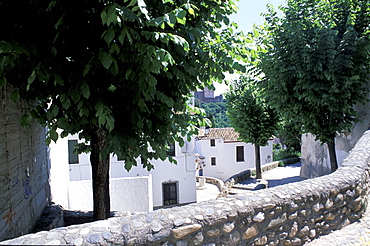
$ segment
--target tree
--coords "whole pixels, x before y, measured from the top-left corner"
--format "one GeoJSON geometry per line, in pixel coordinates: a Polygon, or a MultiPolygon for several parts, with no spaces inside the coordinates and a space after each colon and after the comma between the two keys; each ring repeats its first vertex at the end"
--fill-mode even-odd
{"type": "Polygon", "coordinates": [[[301,123],[304,131],[312,133],[323,143],[327,143],[330,156],[331,170],[335,171],[338,167],[335,151],[334,140],[338,133],[351,129],[352,125],[360,120],[353,107],[356,103],[365,103],[368,91],[367,82],[370,69],[370,58],[369,54],[370,44],[370,1],[336,0],[328,1],[320,0],[287,0],[287,7],[280,7],[285,16],[279,18],[271,6],[269,12],[265,17],[267,22],[266,35],[260,38],[259,46],[260,50],[260,57],[256,63],[263,78],[261,85],[265,88],[268,99],[286,119],[298,119],[301,123]]]}
{"type": "Polygon", "coordinates": [[[260,146],[265,146],[269,138],[271,138],[278,126],[279,120],[278,116],[271,106],[268,105],[264,97],[262,89],[258,87],[255,81],[245,76],[241,76],[238,80],[231,84],[230,88],[226,94],[228,114],[232,125],[239,134],[242,141],[254,144],[255,150],[255,157],[256,175],[257,179],[262,179],[262,175],[260,157],[260,146]]]}
{"type": "Polygon", "coordinates": [[[233,31],[234,24],[230,24],[226,16],[237,11],[233,0],[224,1],[208,0],[197,1],[169,0],[136,0],[110,1],[106,0],[80,1],[33,0],[21,4],[11,1],[2,1],[0,20],[3,26],[0,38],[0,87],[7,83],[19,88],[11,96],[15,100],[21,97],[30,100],[35,100],[35,108],[28,114],[22,116],[21,123],[26,126],[33,118],[48,129],[47,142],[58,140],[57,128],[62,129],[61,138],[78,132],[80,139],[85,139],[85,145],[80,146],[79,151],[91,151],[91,156],[94,208],[94,219],[106,219],[110,213],[109,182],[109,154],[113,153],[125,161],[125,166],[127,170],[136,165],[136,159],[140,158],[142,165],[149,170],[154,167],[149,163],[151,159],[167,159],[174,160],[167,156],[168,142],[179,141],[182,145],[184,136],[195,133],[196,129],[191,123],[196,120],[194,112],[190,112],[187,102],[189,92],[205,86],[210,85],[210,81],[220,81],[224,78],[221,72],[244,68],[234,59],[235,55],[244,57],[243,36],[233,31]]]}
{"type": "Polygon", "coordinates": [[[229,119],[227,115],[226,104],[225,102],[219,102],[215,103],[201,103],[199,108],[203,108],[205,112],[205,117],[209,119],[212,123],[212,127],[217,128],[230,127],[230,124],[229,119]]]}
{"type": "Polygon", "coordinates": [[[301,128],[301,122],[295,118],[290,118],[292,119],[281,119],[281,123],[277,133],[280,140],[283,146],[287,148],[292,148],[296,151],[301,151],[301,137],[302,133],[301,128]]]}

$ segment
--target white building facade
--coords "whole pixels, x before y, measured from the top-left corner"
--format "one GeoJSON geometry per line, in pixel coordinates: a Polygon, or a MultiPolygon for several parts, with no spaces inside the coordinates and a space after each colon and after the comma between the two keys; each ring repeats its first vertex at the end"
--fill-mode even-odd
{"type": "MultiPolygon", "coordinates": [[[[114,211],[134,211],[145,212],[152,211],[154,207],[158,207],[179,204],[184,204],[196,202],[196,177],[194,143],[194,139],[181,147],[176,142],[168,153],[177,161],[177,164],[170,163],[169,161],[153,160],[154,169],[149,172],[141,166],[140,160],[138,159],[138,166],[133,167],[129,172],[124,167],[124,161],[116,159],[118,157],[112,154],[110,162],[111,209],[114,211]]],[[[75,210],[92,210],[93,206],[92,197],[90,155],[83,153],[78,155],[73,153],[73,146],[79,142],[77,134],[63,139],[58,140],[58,143],[51,146],[50,155],[52,168],[51,173],[51,181],[53,201],[68,209],[75,210]]]]}
{"type": "MultiPolygon", "coordinates": [[[[255,167],[255,162],[254,145],[238,140],[239,136],[239,133],[235,132],[234,128],[212,128],[203,130],[200,135],[196,137],[196,151],[200,156],[201,162],[200,168],[198,167],[197,175],[218,178],[224,181],[236,174],[247,169],[251,169],[255,167]]],[[[261,146],[261,165],[268,163],[272,161],[272,139],[268,141],[268,146],[261,146]]]]}

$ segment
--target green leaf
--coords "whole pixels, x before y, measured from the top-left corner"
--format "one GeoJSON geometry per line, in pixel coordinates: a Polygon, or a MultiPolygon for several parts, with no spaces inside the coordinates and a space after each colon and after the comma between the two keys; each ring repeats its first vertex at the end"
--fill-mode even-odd
{"type": "Polygon", "coordinates": [[[189,14],[193,15],[194,17],[195,15],[194,9],[190,8],[188,10],[189,14]]]}
{"type": "Polygon", "coordinates": [[[27,127],[31,125],[31,121],[32,117],[30,114],[24,114],[20,119],[20,125],[23,127],[27,127]]]}
{"type": "Polygon", "coordinates": [[[83,88],[82,86],[82,94],[87,100],[90,96],[90,92],[89,87],[87,84],[84,84],[83,88]]]}
{"type": "Polygon", "coordinates": [[[104,105],[103,103],[99,101],[100,102],[96,103],[95,107],[96,113],[95,115],[98,117],[102,115],[104,111],[104,105]]]}
{"type": "Polygon", "coordinates": [[[83,72],[83,76],[85,77],[89,71],[91,67],[91,63],[88,63],[85,67],[84,71],[83,72]]]}
{"type": "Polygon", "coordinates": [[[175,23],[176,25],[177,19],[174,13],[172,12],[168,14],[169,19],[167,23],[170,27],[174,27],[175,23]]]}
{"type": "Polygon", "coordinates": [[[112,64],[114,65],[110,67],[112,68],[110,70],[113,75],[116,76],[119,72],[118,64],[116,62],[112,64]]]}
{"type": "Polygon", "coordinates": [[[19,100],[20,96],[19,91],[14,91],[11,95],[11,99],[13,102],[17,102],[19,100]]]}
{"type": "Polygon", "coordinates": [[[60,128],[65,130],[66,129],[69,127],[68,119],[64,118],[59,118],[57,122],[57,126],[60,128]]]}
{"type": "Polygon", "coordinates": [[[28,81],[27,90],[31,89],[30,88],[31,83],[32,84],[36,77],[36,73],[35,69],[33,70],[32,71],[32,72],[29,78],[28,77],[28,81]]]}
{"type": "Polygon", "coordinates": [[[52,114],[55,118],[57,116],[59,112],[59,108],[57,104],[56,106],[55,103],[52,107],[52,114]]]}
{"type": "Polygon", "coordinates": [[[1,87],[5,85],[7,81],[5,77],[0,77],[0,87],[1,87]]]}
{"type": "Polygon", "coordinates": [[[114,122],[115,122],[114,118],[110,115],[108,116],[107,116],[106,120],[106,124],[107,130],[111,132],[114,128],[114,122]]]}
{"type": "Polygon", "coordinates": [[[154,87],[156,86],[157,82],[157,81],[154,76],[150,76],[148,82],[149,82],[149,86],[154,87]]]}
{"type": "Polygon", "coordinates": [[[108,45],[111,43],[115,36],[115,32],[113,28],[114,27],[111,27],[105,32],[104,39],[108,45]]]}
{"type": "Polygon", "coordinates": [[[51,139],[52,140],[56,143],[57,141],[59,136],[58,135],[58,134],[55,129],[49,129],[49,135],[51,139]]]}
{"type": "Polygon", "coordinates": [[[105,52],[102,52],[100,56],[100,60],[105,69],[107,69],[108,70],[112,64],[113,63],[111,55],[105,52]]]}
{"type": "Polygon", "coordinates": [[[54,46],[53,48],[52,46],[51,51],[52,56],[56,57],[57,55],[57,50],[54,46]]]}
{"type": "Polygon", "coordinates": [[[63,78],[62,80],[61,76],[57,75],[55,76],[54,85],[63,85],[64,83],[63,78]]]}
{"type": "Polygon", "coordinates": [[[74,103],[75,103],[79,102],[80,98],[80,94],[76,91],[72,91],[71,93],[71,97],[74,103]]]}
{"type": "Polygon", "coordinates": [[[136,5],[137,1],[138,0],[131,0],[129,4],[128,3],[127,7],[131,7],[136,5]]]}

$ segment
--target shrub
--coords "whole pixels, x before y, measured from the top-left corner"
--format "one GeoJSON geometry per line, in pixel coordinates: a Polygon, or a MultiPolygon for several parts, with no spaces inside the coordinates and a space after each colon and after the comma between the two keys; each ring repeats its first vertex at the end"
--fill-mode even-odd
{"type": "Polygon", "coordinates": [[[284,148],[286,149],[280,148],[274,148],[273,153],[273,161],[276,161],[285,159],[293,157],[300,157],[300,152],[293,150],[295,149],[291,147],[289,148],[284,148]]]}
{"type": "Polygon", "coordinates": [[[280,167],[284,167],[285,165],[286,164],[282,161],[279,161],[278,166],[280,167]]]}

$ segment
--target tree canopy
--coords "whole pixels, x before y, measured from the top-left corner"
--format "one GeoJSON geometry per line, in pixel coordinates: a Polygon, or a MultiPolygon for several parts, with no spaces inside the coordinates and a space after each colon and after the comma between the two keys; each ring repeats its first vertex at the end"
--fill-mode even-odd
{"type": "MultiPolygon", "coordinates": [[[[234,32],[235,24],[231,24],[227,16],[237,11],[234,0],[221,1],[211,0],[194,1],[176,0],[134,0],[112,1],[105,0],[83,1],[33,0],[20,4],[15,1],[2,1],[0,20],[3,27],[0,36],[0,86],[8,83],[18,88],[11,97],[16,100],[20,97],[31,100],[36,100],[36,107],[21,119],[22,124],[27,125],[33,117],[41,124],[48,127],[47,142],[58,139],[57,127],[62,129],[61,137],[77,133],[90,144],[86,150],[92,150],[91,161],[92,165],[94,195],[97,189],[94,185],[104,185],[103,193],[108,193],[109,164],[108,153],[114,153],[125,161],[125,167],[128,171],[136,162],[136,158],[140,158],[142,165],[149,170],[154,167],[150,164],[150,159],[166,159],[167,143],[176,140],[183,143],[182,137],[197,130],[191,124],[195,119],[195,113],[190,111],[187,103],[189,92],[223,79],[223,71],[245,70],[234,58],[245,59],[244,36],[234,32]]],[[[105,214],[97,217],[102,218],[109,216],[109,193],[107,197],[94,197],[94,212],[96,212],[95,203],[105,200],[105,214]]]]}
{"type": "Polygon", "coordinates": [[[262,89],[257,84],[255,80],[253,80],[246,76],[241,76],[240,78],[230,85],[230,88],[226,94],[228,114],[231,124],[239,134],[241,140],[245,142],[255,144],[255,159],[257,178],[261,180],[262,176],[260,162],[260,146],[265,146],[270,138],[271,138],[277,129],[279,122],[279,117],[272,107],[267,103],[262,89]]]}
{"type": "Polygon", "coordinates": [[[260,37],[259,48],[260,56],[256,63],[263,78],[261,84],[266,90],[267,98],[286,119],[294,118],[300,121],[305,132],[313,133],[322,143],[328,143],[332,168],[333,172],[337,167],[334,149],[334,139],[337,134],[350,129],[354,123],[360,120],[353,107],[357,103],[362,103],[367,100],[368,90],[367,82],[370,69],[370,5],[370,1],[335,0],[331,1],[317,0],[287,0],[287,7],[281,7],[284,16],[280,18],[271,6],[265,17],[267,22],[265,35],[260,37]]]}

